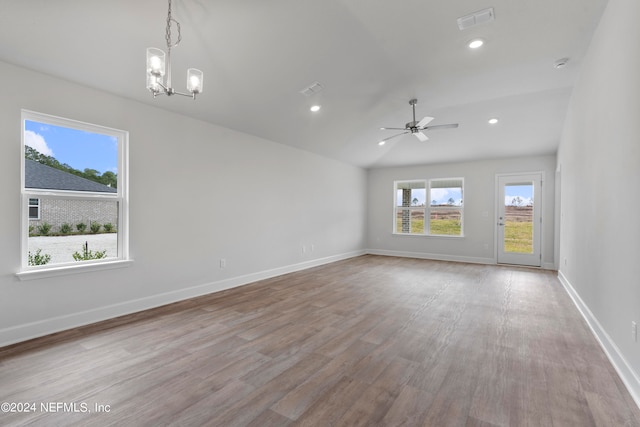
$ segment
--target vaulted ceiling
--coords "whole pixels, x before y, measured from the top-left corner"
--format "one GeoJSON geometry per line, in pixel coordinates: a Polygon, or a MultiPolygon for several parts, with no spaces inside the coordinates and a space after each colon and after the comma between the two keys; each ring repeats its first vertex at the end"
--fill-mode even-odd
{"type": "Polygon", "coordinates": [[[571,91],[579,75],[581,61],[606,4],[606,0],[267,0],[172,0],[173,17],[181,23],[182,42],[172,51],[173,77],[175,89],[184,90],[187,67],[204,70],[204,93],[195,101],[177,96],[153,98],[145,87],[145,49],[151,46],[165,49],[166,0],[2,0],[0,14],[0,60],[12,63],[192,117],[367,168],[547,154],[556,152],[571,91]],[[411,118],[410,98],[417,98],[416,117],[434,116],[431,124],[460,123],[459,128],[429,131],[429,141],[421,142],[410,134],[398,137],[379,147],[379,140],[394,134],[379,127],[403,127],[411,118]],[[496,20],[460,31],[456,18],[493,6],[496,20]],[[300,91],[317,80],[324,90],[310,98],[302,95],[300,91]],[[486,41],[478,50],[468,49],[467,42],[478,37],[486,41]],[[553,62],[564,57],[571,58],[564,68],[556,69],[553,62]],[[317,114],[309,111],[310,102],[318,102],[323,106],[317,114]],[[486,123],[491,116],[501,119],[495,126],[486,123]]]}

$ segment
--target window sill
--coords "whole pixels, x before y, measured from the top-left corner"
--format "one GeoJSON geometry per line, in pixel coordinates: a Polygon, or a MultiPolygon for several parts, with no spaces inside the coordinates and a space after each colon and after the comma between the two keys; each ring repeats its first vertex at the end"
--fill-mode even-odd
{"type": "Polygon", "coordinates": [[[395,232],[391,235],[398,236],[423,237],[434,238],[456,239],[460,239],[466,237],[463,235],[442,235],[428,234],[406,233],[397,233],[395,232]]]}
{"type": "Polygon", "coordinates": [[[83,265],[71,265],[35,270],[27,270],[16,273],[16,275],[21,281],[34,280],[53,277],[97,271],[115,269],[128,267],[133,264],[133,260],[116,260],[104,262],[87,264],[83,265]]]}

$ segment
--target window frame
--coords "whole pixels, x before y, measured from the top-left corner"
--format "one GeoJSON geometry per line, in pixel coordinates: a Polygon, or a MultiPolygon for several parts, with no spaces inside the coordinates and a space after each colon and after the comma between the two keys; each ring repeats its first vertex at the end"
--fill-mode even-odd
{"type": "MultiPolygon", "coordinates": [[[[415,179],[413,180],[400,180],[394,182],[393,203],[394,208],[393,211],[393,234],[408,236],[408,235],[415,236],[420,236],[425,235],[426,225],[426,217],[425,215],[425,222],[423,228],[423,233],[415,233],[411,232],[406,233],[397,231],[398,223],[398,214],[403,211],[409,211],[409,218],[412,218],[414,212],[421,212],[426,215],[426,208],[427,203],[426,198],[428,191],[427,181],[423,179],[415,179]],[[397,200],[398,196],[399,185],[407,184],[416,185],[416,188],[425,188],[425,204],[421,206],[398,206],[397,200]],[[422,187],[418,186],[422,184],[422,187]]],[[[411,230],[411,223],[410,221],[409,229],[411,230]]]]}
{"type": "Polygon", "coordinates": [[[132,262],[129,257],[129,212],[128,189],[128,131],[108,127],[21,109],[21,153],[21,241],[20,254],[21,262],[20,269],[16,274],[20,280],[26,280],[98,270],[117,268],[128,266],[132,262]],[[117,138],[118,155],[117,193],[108,193],[68,190],[27,188],[25,181],[25,133],[26,121],[30,121],[110,136],[117,138]],[[37,266],[28,266],[29,210],[29,199],[39,198],[38,214],[41,219],[42,198],[54,199],[77,200],[112,201],[118,204],[117,236],[117,256],[104,259],[81,261],[75,261],[37,266]]]}
{"type": "Polygon", "coordinates": [[[34,197],[30,197],[28,200],[28,219],[31,221],[37,221],[41,219],[40,212],[40,198],[34,197]],[[37,215],[32,217],[31,213],[31,209],[33,208],[35,207],[37,211],[37,215]],[[33,200],[37,201],[37,204],[31,204],[32,199],[33,200]]]}
{"type": "Polygon", "coordinates": [[[414,179],[408,180],[398,180],[394,181],[393,199],[393,219],[392,234],[400,236],[415,236],[445,238],[461,238],[465,237],[464,232],[464,177],[452,177],[450,178],[414,179]],[[433,234],[430,232],[431,228],[431,213],[451,208],[440,206],[431,206],[433,183],[436,181],[460,181],[461,185],[462,201],[460,205],[454,205],[453,207],[460,210],[460,234],[453,235],[451,234],[433,234]],[[399,206],[397,201],[398,195],[399,185],[409,184],[424,185],[426,193],[424,206],[399,206]],[[405,233],[397,231],[398,223],[398,213],[405,210],[410,211],[410,218],[413,212],[422,212],[424,215],[424,224],[422,233],[412,233],[414,232],[405,233]]]}

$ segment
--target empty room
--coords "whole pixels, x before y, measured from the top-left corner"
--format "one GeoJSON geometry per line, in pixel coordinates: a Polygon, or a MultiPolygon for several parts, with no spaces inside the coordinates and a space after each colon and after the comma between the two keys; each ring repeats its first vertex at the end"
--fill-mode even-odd
{"type": "Polygon", "coordinates": [[[7,426],[534,426],[640,426],[640,225],[634,221],[640,204],[640,29],[638,0],[455,0],[204,1],[200,0],[74,1],[2,0],[0,7],[0,250],[0,425],[7,426]]]}

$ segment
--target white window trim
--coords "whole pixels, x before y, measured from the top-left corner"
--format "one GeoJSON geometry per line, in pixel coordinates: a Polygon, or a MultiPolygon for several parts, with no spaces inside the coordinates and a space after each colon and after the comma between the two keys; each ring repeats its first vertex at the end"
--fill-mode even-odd
{"type": "Polygon", "coordinates": [[[405,180],[400,180],[394,181],[393,200],[392,234],[398,236],[409,236],[452,239],[459,239],[465,237],[464,230],[464,177],[448,177],[444,178],[421,179],[405,180]],[[457,235],[433,234],[429,233],[431,213],[432,210],[447,209],[444,207],[431,207],[431,189],[433,181],[455,181],[457,180],[462,182],[462,193],[463,201],[461,206],[452,206],[461,211],[461,233],[457,235]],[[425,206],[415,207],[403,207],[397,206],[397,195],[398,185],[404,183],[424,183],[426,192],[425,206]],[[407,233],[397,232],[397,213],[402,210],[407,210],[411,211],[416,210],[424,212],[424,233],[407,233]]]}
{"type": "Polygon", "coordinates": [[[28,208],[27,213],[30,221],[36,221],[41,219],[40,213],[41,211],[40,198],[36,197],[30,197],[27,202],[28,204],[28,208]],[[37,207],[37,209],[38,215],[35,217],[31,217],[30,212],[30,211],[32,207],[37,207]],[[38,201],[38,205],[31,205],[30,202],[31,199],[34,199],[38,201]]]}
{"type": "Polygon", "coordinates": [[[21,195],[22,199],[21,208],[21,264],[20,271],[15,274],[21,280],[34,279],[129,266],[132,261],[129,257],[129,211],[128,188],[128,132],[121,130],[82,122],[22,109],[21,114],[21,195]],[[77,191],[71,191],[25,188],[25,162],[24,158],[25,146],[24,136],[25,124],[27,120],[113,136],[118,139],[118,180],[117,193],[92,193],[77,191]],[[117,258],[39,266],[28,266],[29,199],[42,197],[65,198],[92,200],[100,199],[118,202],[118,222],[117,226],[118,240],[118,254],[117,258]]]}

